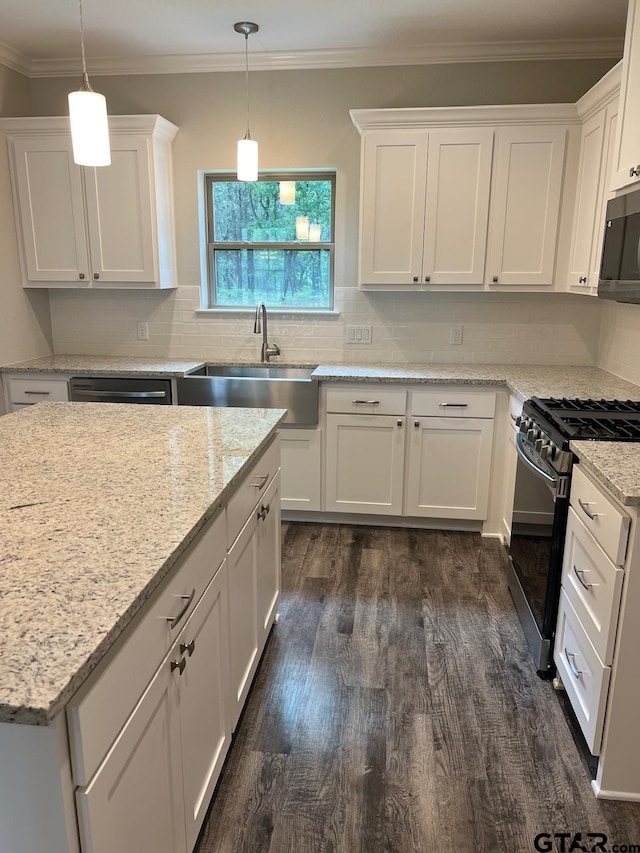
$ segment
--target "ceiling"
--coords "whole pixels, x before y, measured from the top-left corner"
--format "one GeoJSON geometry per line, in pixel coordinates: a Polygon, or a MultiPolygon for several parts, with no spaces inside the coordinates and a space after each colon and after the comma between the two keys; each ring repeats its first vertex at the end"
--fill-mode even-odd
{"type": "MultiPolygon", "coordinates": [[[[233,23],[241,19],[258,22],[260,32],[249,38],[250,67],[328,67],[498,58],[620,56],[628,0],[438,0],[242,0],[83,0],[88,63],[91,74],[236,69],[243,65],[244,38],[233,31],[233,23]]],[[[79,61],[78,0],[0,0],[0,61],[33,76],[77,73],[79,61]]]]}

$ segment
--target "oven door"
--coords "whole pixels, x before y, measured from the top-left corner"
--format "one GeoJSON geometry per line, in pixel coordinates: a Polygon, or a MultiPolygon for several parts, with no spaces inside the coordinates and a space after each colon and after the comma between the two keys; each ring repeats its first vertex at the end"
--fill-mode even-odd
{"type": "Polygon", "coordinates": [[[557,614],[563,550],[568,504],[568,474],[559,475],[548,462],[542,459],[522,432],[516,436],[517,464],[509,559],[509,587],[539,673],[547,673],[551,667],[552,644],[557,614]]]}

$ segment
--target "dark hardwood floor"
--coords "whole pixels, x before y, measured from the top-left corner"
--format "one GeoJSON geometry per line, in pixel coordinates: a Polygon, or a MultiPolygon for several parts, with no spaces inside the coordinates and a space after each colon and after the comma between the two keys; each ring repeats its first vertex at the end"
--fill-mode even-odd
{"type": "MultiPolygon", "coordinates": [[[[510,853],[533,851],[537,833],[583,833],[581,850],[591,849],[586,832],[607,834],[609,845],[640,844],[640,805],[595,800],[590,788],[590,778],[553,687],[535,675],[506,585],[501,545],[474,534],[307,524],[283,524],[283,591],[279,623],[274,628],[218,787],[198,853],[267,851],[278,853],[510,853]]],[[[549,849],[570,849],[567,841],[549,849]]]]}

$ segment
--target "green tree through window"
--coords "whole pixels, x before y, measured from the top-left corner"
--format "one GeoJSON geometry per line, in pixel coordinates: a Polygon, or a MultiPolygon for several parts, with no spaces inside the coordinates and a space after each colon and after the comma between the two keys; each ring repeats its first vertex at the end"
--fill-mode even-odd
{"type": "Polygon", "coordinates": [[[333,274],[335,173],[284,173],[265,176],[255,183],[238,182],[233,176],[206,174],[209,296],[210,307],[251,308],[261,301],[273,308],[316,310],[333,307],[333,274]],[[295,181],[295,204],[285,204],[280,202],[280,181],[295,181]]]}

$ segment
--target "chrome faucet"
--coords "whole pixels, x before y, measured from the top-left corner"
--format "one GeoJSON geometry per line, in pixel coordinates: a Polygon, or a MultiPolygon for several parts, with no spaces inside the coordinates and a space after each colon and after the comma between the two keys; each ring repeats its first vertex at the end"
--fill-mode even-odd
{"type": "Polygon", "coordinates": [[[262,334],[261,358],[261,362],[268,364],[271,356],[276,356],[280,355],[280,349],[275,343],[270,345],[268,342],[267,329],[267,310],[264,302],[260,302],[256,308],[254,324],[254,334],[262,334]]]}

